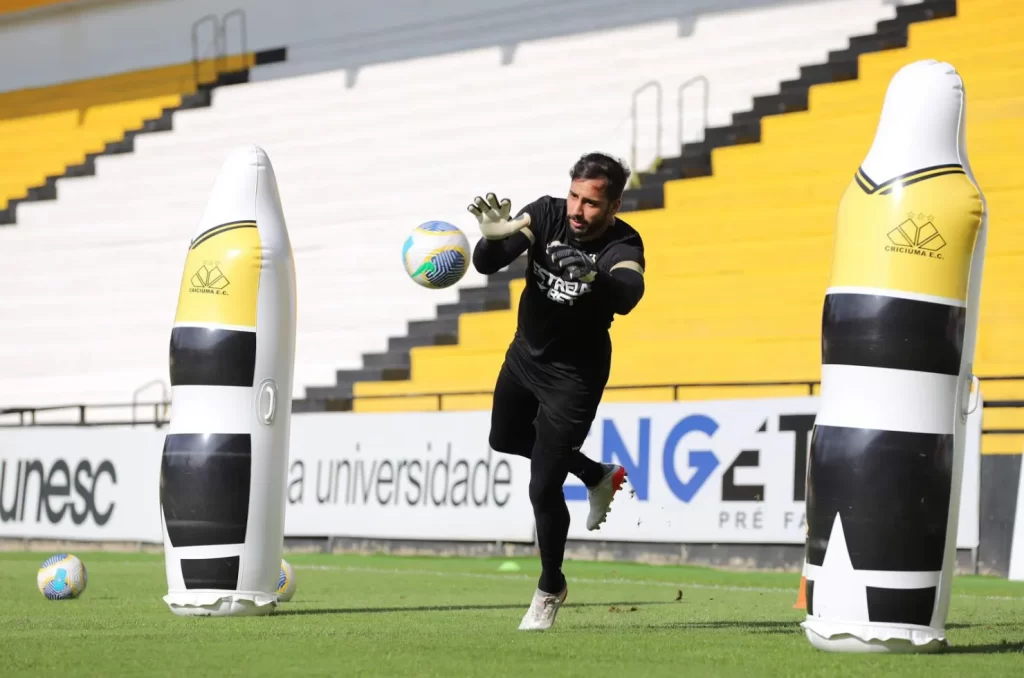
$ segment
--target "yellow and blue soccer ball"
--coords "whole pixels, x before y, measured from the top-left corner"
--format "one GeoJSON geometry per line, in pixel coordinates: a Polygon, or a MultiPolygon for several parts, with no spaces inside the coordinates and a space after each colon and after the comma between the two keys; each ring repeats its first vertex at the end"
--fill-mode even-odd
{"type": "Polygon", "coordinates": [[[37,585],[41,593],[49,600],[60,600],[76,598],[85,590],[87,583],[87,572],[85,566],[79,558],[71,554],[56,554],[45,560],[39,569],[37,576],[37,585]]]}
{"type": "Polygon", "coordinates": [[[449,287],[460,281],[468,270],[470,258],[470,246],[465,234],[457,227],[449,223],[441,221],[428,221],[416,227],[404,242],[402,249],[403,263],[407,273],[417,284],[430,289],[440,289],[449,287]]]}
{"type": "Polygon", "coordinates": [[[287,561],[282,559],[281,564],[277,591],[278,601],[286,602],[291,600],[296,590],[296,582],[293,568],[287,561]]]}

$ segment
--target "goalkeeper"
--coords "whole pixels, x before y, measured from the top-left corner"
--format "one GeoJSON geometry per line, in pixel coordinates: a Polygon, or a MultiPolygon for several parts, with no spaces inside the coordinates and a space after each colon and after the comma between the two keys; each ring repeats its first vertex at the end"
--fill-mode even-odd
{"type": "Polygon", "coordinates": [[[498,375],[493,398],[489,443],[495,451],[521,455],[531,460],[530,498],[533,507],[542,567],[538,588],[519,628],[530,631],[550,628],[567,594],[566,581],[561,570],[570,519],[562,488],[569,472],[578,477],[588,489],[590,510],[586,527],[592,531],[602,524],[627,473],[621,466],[596,462],[581,452],[609,376],[611,357],[610,327],[614,314],[628,315],[644,294],[644,247],[639,233],[616,216],[630,171],[618,160],[596,152],[581,157],[571,169],[568,198],[543,197],[525,206],[514,218],[510,218],[511,203],[492,194],[478,198],[467,208],[479,221],[482,235],[473,252],[473,265],[482,274],[494,274],[527,252],[527,283],[520,300],[517,329],[498,375]]]}

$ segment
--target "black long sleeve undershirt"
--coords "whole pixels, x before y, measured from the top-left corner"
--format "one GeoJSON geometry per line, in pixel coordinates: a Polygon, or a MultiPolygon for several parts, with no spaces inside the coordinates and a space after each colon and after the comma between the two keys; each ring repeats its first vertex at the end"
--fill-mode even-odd
{"type": "MultiPolygon", "coordinates": [[[[594,292],[606,298],[613,312],[620,315],[625,315],[631,312],[643,297],[645,290],[644,276],[636,271],[628,268],[618,268],[610,272],[600,269],[593,283],[594,292]]],[[[496,240],[480,239],[475,246],[472,257],[474,266],[478,272],[484,275],[491,275],[510,265],[530,247],[532,243],[524,233],[520,232],[504,239],[496,240]]]]}
{"type": "Polygon", "coordinates": [[[610,272],[599,270],[598,274],[593,283],[593,293],[599,294],[608,299],[609,305],[616,314],[625,315],[632,311],[640,301],[645,291],[645,283],[644,276],[637,271],[627,268],[618,268],[610,272]]]}
{"type": "Polygon", "coordinates": [[[531,240],[521,231],[509,237],[499,240],[489,240],[483,237],[478,241],[474,249],[472,258],[474,266],[478,272],[484,275],[494,274],[511,264],[531,246],[531,240]]]}

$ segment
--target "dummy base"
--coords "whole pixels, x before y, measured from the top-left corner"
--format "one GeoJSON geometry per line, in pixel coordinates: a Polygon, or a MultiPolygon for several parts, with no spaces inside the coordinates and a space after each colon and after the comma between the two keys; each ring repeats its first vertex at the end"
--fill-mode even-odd
{"type": "Polygon", "coordinates": [[[808,620],[801,624],[811,645],[821,651],[837,653],[869,653],[920,654],[941,652],[949,647],[943,631],[925,627],[916,627],[912,628],[901,626],[831,623],[814,620],[808,620]]]}
{"type": "Polygon", "coordinates": [[[163,600],[174,614],[180,616],[257,616],[270,614],[276,609],[278,602],[277,596],[259,592],[249,592],[237,591],[231,592],[212,590],[195,590],[186,592],[172,593],[164,596],[163,600]]]}

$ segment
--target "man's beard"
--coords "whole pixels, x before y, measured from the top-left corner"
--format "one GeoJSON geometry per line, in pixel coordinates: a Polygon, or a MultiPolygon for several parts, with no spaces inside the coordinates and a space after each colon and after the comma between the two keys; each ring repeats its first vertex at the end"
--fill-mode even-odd
{"type": "Polygon", "coordinates": [[[581,222],[578,226],[572,218],[567,216],[567,221],[570,227],[569,231],[571,235],[580,238],[588,237],[595,232],[599,228],[595,225],[605,222],[606,214],[602,214],[591,221],[581,222]]]}

